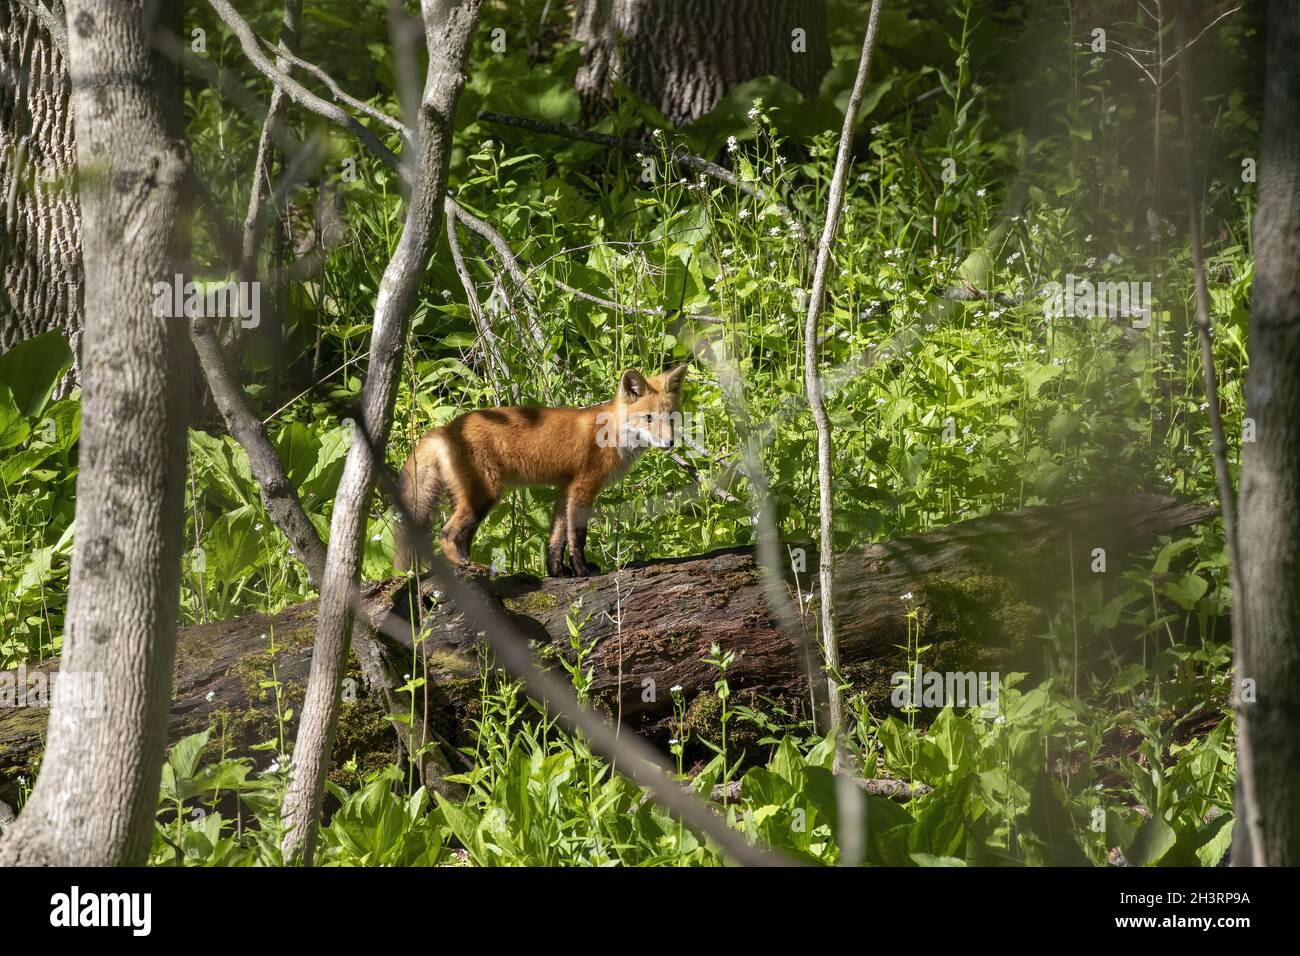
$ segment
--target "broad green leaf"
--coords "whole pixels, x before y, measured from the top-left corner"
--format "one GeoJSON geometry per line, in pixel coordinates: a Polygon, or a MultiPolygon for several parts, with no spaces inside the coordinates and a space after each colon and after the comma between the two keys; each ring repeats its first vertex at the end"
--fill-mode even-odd
{"type": "Polygon", "coordinates": [[[1138,830],[1135,840],[1124,854],[1130,865],[1137,866],[1156,866],[1175,844],[1178,839],[1175,830],[1161,817],[1155,816],[1147,819],[1138,830]]]}
{"type": "Polygon", "coordinates": [[[287,477],[295,486],[299,486],[314,469],[321,449],[321,441],[311,429],[299,422],[291,422],[281,429],[275,439],[275,448],[285,469],[287,477]]]}
{"type": "Polygon", "coordinates": [[[0,382],[0,450],[14,447],[25,441],[30,433],[30,426],[26,418],[20,410],[9,387],[0,382]]]}
{"type": "Polygon", "coordinates": [[[41,413],[60,378],[72,365],[73,357],[70,347],[61,334],[55,331],[50,331],[22,342],[0,356],[0,382],[12,392],[16,405],[25,416],[33,419],[41,413]]]}
{"type": "Polygon", "coordinates": [[[1196,849],[1195,854],[1201,865],[1205,867],[1217,867],[1230,847],[1232,839],[1234,815],[1230,814],[1223,814],[1202,828],[1198,835],[1205,839],[1204,843],[1196,849]]]}

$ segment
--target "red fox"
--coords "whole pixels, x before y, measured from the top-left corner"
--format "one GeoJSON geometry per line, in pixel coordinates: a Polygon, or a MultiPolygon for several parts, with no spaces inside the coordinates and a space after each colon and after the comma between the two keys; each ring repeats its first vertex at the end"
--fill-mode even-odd
{"type": "Polygon", "coordinates": [[[664,448],[673,445],[686,364],[649,378],[632,368],[623,372],[613,400],[585,408],[501,407],[469,412],[419,438],[403,468],[400,494],[414,527],[399,529],[396,566],[403,571],[412,564],[411,535],[428,535],[434,507],[442,497],[450,497],[453,512],[438,537],[442,550],[452,563],[467,564],[475,531],[507,489],[524,486],[546,486],[558,488],[547,552],[548,575],[565,576],[565,548],[574,574],[583,578],[600,572],[584,558],[588,523],[595,497],[627,472],[646,445],[664,448]]]}

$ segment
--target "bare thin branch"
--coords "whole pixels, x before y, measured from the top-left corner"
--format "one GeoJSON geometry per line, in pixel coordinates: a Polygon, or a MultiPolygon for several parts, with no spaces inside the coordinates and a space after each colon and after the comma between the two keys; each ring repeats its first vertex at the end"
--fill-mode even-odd
{"type": "Polygon", "coordinates": [[[401,163],[395,154],[376,137],[374,133],[340,106],[325,100],[308,90],[272,62],[262,50],[262,43],[249,25],[226,0],[209,0],[210,5],[225,24],[234,32],[245,54],[254,67],[273,83],[283,88],[293,102],[348,129],[369,150],[405,179],[401,163]]]}
{"type": "MultiPolygon", "coordinates": [[[[287,100],[283,85],[274,84],[259,139],[248,206],[243,225],[240,264],[241,277],[247,281],[255,274],[264,220],[263,208],[271,188],[271,168],[274,150],[287,100]]],[[[301,13],[302,0],[285,0],[277,66],[288,75],[287,59],[297,47],[299,24],[301,13]]]]}
{"type": "Polygon", "coordinates": [[[468,228],[486,239],[493,246],[502,262],[503,267],[514,282],[525,302],[529,333],[539,354],[545,347],[545,338],[541,328],[536,306],[536,297],[525,275],[513,250],[501,234],[489,224],[470,213],[449,195],[445,200],[447,216],[458,220],[468,228]]]}
{"type": "Polygon", "coordinates": [[[278,454],[267,435],[265,427],[250,410],[244,394],[232,372],[209,319],[196,317],[191,324],[191,338],[213,397],[230,433],[244,449],[248,457],[250,470],[258,482],[260,495],[267,514],[287,538],[293,553],[307,571],[313,585],[319,588],[325,563],[326,548],[302,506],[296,488],[288,478],[278,454]]]}
{"type": "Polygon", "coordinates": [[[1243,704],[1238,693],[1243,676],[1243,580],[1236,519],[1236,496],[1227,460],[1227,449],[1220,407],[1212,338],[1211,309],[1200,236],[1201,228],[1200,195],[1195,169],[1194,118],[1191,75],[1187,53],[1186,22],[1187,11],[1183,7],[1175,16],[1179,89],[1183,129],[1189,237],[1195,283],[1195,309],[1209,419],[1213,438],[1213,459],[1233,597],[1232,610],[1234,653],[1234,676],[1232,700],[1235,709],[1240,806],[1236,808],[1237,818],[1245,823],[1249,837],[1247,847],[1252,859],[1264,845],[1256,811],[1247,708],[1243,704]]]}
{"type": "Polygon", "coordinates": [[[288,66],[296,67],[320,80],[329,90],[335,101],[380,122],[401,134],[409,141],[412,130],[392,115],[346,93],[337,81],[322,68],[297,56],[291,51],[285,51],[283,47],[273,48],[265,38],[258,38],[262,44],[277,53],[277,66],[289,76],[288,66]]]}
{"type": "Polygon", "coordinates": [[[478,337],[483,346],[490,377],[499,397],[502,390],[502,383],[506,383],[513,401],[519,401],[518,389],[500,352],[495,333],[483,312],[478,296],[478,291],[465,262],[457,231],[457,217],[447,214],[445,224],[448,242],[455,270],[462,284],[478,337]]]}
{"type": "Polygon", "coordinates": [[[1184,51],[1194,45],[1201,39],[1216,25],[1221,21],[1239,11],[1242,7],[1238,6],[1226,11],[1218,16],[1205,27],[1201,31],[1197,36],[1188,41],[1185,47],[1180,45],[1179,50],[1174,54],[1164,60],[1161,66],[1168,66],[1176,57],[1180,57],[1184,51]]]}
{"type": "MultiPolygon", "coordinates": [[[[873,0],[857,72],[846,111],[829,192],[825,224],[819,241],[805,327],[805,371],[808,402],[817,429],[820,527],[819,551],[820,617],[823,654],[828,673],[827,684],[831,735],[838,735],[842,724],[838,669],[839,659],[834,618],[834,587],[833,494],[831,464],[832,448],[831,428],[822,393],[818,351],[818,322],[828,280],[833,241],[844,200],[855,122],[864,92],[879,23],[881,0],[873,0]]],[[[842,766],[842,748],[837,748],[836,767],[842,766]]]]}

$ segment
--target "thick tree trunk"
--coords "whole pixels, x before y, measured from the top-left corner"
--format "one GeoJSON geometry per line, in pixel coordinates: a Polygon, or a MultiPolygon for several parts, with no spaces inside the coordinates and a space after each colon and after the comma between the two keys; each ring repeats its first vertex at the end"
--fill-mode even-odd
{"type": "Polygon", "coordinates": [[[1290,866],[1300,865],[1300,733],[1294,708],[1300,696],[1300,62],[1300,1],[1275,0],[1269,6],[1265,104],[1259,167],[1259,203],[1253,231],[1256,260],[1250,328],[1250,366],[1247,381],[1247,414],[1256,423],[1257,439],[1244,445],[1239,516],[1243,594],[1236,595],[1242,627],[1238,664],[1239,680],[1253,683],[1238,688],[1238,708],[1248,727],[1249,763],[1252,767],[1254,806],[1244,807],[1240,818],[1253,819],[1253,861],[1259,865],[1290,866]]]}
{"type": "Polygon", "coordinates": [[[167,725],[179,598],[186,413],[184,377],[188,356],[186,325],[154,316],[152,286],[171,277],[180,236],[178,213],[187,158],[178,134],[181,119],[178,70],[155,54],[151,35],[159,27],[177,31],[179,7],[162,9],[147,0],[104,3],[76,0],[67,11],[83,229],[87,318],[83,343],[83,419],[77,492],[77,528],[64,637],[63,686],[53,708],[40,778],[24,811],[0,845],[0,864],[122,865],[142,863],[150,846],[167,725]]]}
{"type": "MultiPolygon", "coordinates": [[[[909,591],[920,610],[921,642],[933,645],[925,664],[935,670],[1032,670],[1039,664],[1040,640],[1054,587],[1069,584],[1071,535],[1076,569],[1087,566],[1094,546],[1107,548],[1109,576],[1124,572],[1124,554],[1213,515],[1213,508],[1151,496],[1134,496],[981,518],[922,535],[837,555],[841,665],[857,689],[867,694],[875,713],[888,712],[892,673],[905,669],[897,645],[906,643],[908,607],[899,597],[909,591]]],[[[485,586],[521,629],[549,653],[572,657],[566,617],[583,618],[582,641],[595,646],[586,659],[593,671],[592,696],[597,705],[636,731],[663,741],[674,734],[672,688],[679,687],[689,704],[690,730],[715,738],[717,671],[704,661],[713,642],[739,653],[727,676],[738,699],[763,707],[762,698],[782,702],[792,712],[806,711],[808,688],[802,661],[773,619],[753,555],[742,548],[697,558],[656,561],[592,579],[497,578],[485,586]],[[621,609],[622,630],[611,621],[621,609]]],[[[173,740],[216,724],[235,751],[275,737],[275,694],[261,682],[279,678],[282,706],[299,710],[311,661],[315,601],[269,616],[261,615],[181,629],[171,730],[173,740]]],[[[379,636],[386,668],[428,678],[430,729],[452,743],[471,743],[479,701],[482,640],[461,614],[426,587],[422,670],[412,647],[409,620],[413,599],[403,578],[367,586],[363,601],[372,617],[389,616],[394,636],[379,636]]],[[[360,667],[353,667],[344,681],[337,759],[356,757],[371,767],[396,755],[384,703],[363,691],[360,667]]],[[[0,708],[0,800],[14,802],[19,774],[30,777],[41,751],[42,710],[0,708]]]]}
{"type": "Polygon", "coordinates": [[[74,366],[59,388],[62,396],[78,381],[82,330],[80,212],[73,186],[75,143],[65,52],[66,34],[56,36],[63,13],[62,3],[53,3],[48,26],[22,2],[8,0],[0,5],[0,353],[42,332],[57,330],[66,334],[74,354],[74,366]]]}
{"type": "Polygon", "coordinates": [[[806,95],[815,94],[830,64],[825,0],[581,0],[576,9],[574,36],[584,47],[584,65],[577,77],[578,90],[588,108],[611,96],[616,78],[658,108],[676,125],[685,125],[711,110],[731,86],[771,73],[806,95]]]}

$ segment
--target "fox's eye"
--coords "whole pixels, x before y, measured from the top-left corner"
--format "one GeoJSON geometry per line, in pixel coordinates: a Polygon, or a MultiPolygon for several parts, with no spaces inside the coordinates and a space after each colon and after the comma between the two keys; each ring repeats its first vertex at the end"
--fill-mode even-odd
{"type": "Polygon", "coordinates": [[[653,420],[653,414],[646,414],[644,417],[646,422],[652,422],[653,420]]]}

